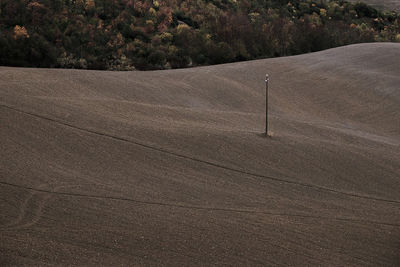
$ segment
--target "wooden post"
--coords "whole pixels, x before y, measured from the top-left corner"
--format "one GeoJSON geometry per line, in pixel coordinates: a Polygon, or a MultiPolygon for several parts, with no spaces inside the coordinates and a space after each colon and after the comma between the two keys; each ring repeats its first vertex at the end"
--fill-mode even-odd
{"type": "Polygon", "coordinates": [[[266,110],[265,121],[265,135],[268,136],[268,90],[269,80],[269,76],[267,73],[266,76],[265,80],[266,86],[266,108],[265,112],[266,110]]]}

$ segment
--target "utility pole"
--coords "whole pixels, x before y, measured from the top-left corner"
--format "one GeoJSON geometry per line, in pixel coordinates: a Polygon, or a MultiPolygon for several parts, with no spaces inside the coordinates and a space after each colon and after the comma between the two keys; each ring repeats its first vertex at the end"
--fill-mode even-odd
{"type": "Polygon", "coordinates": [[[268,136],[268,90],[269,80],[269,76],[267,73],[266,76],[265,80],[266,86],[266,107],[265,112],[266,110],[265,121],[265,135],[268,136]]]}

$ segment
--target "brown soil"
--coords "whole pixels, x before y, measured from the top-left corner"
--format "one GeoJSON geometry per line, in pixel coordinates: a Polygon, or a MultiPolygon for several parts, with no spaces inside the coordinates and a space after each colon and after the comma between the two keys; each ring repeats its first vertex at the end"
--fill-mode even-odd
{"type": "Polygon", "coordinates": [[[398,12],[400,11],[400,0],[361,0],[363,1],[357,0],[351,0],[349,1],[355,3],[359,2],[363,2],[370,5],[374,6],[376,8],[386,10],[394,10],[398,12]]]}
{"type": "Polygon", "coordinates": [[[144,72],[114,72],[0,67],[0,265],[239,265],[400,266],[400,44],[380,43],[349,46],[306,55],[180,70],[144,72]],[[265,73],[270,73],[270,126],[273,138],[263,138],[264,123],[265,73]]]}

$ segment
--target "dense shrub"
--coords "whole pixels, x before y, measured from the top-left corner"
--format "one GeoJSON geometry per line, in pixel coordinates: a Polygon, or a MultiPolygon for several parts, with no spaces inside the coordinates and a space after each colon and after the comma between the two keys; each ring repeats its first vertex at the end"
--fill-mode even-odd
{"type": "Polygon", "coordinates": [[[400,16],[394,12],[383,13],[363,3],[352,4],[341,0],[324,1],[320,0],[163,0],[1,0],[0,5],[0,65],[101,69],[112,69],[116,70],[177,68],[200,65],[222,63],[268,57],[290,55],[311,52],[352,43],[382,41],[400,41],[400,16]]]}

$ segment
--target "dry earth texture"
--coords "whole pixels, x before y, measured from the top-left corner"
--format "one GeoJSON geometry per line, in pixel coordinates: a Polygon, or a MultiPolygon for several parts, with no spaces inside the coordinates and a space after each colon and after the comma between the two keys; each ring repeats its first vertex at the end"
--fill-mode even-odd
{"type": "Polygon", "coordinates": [[[116,72],[48,69],[0,68],[0,152],[0,265],[172,265],[247,265],[400,266],[400,44],[379,43],[348,46],[306,55],[179,70],[143,72],[116,72]],[[264,73],[270,73],[270,122],[273,138],[264,138],[264,73]]]}
{"type": "Polygon", "coordinates": [[[386,10],[394,10],[399,12],[400,10],[400,0],[361,0],[363,1],[357,0],[350,0],[350,2],[355,2],[353,3],[359,2],[363,2],[371,5],[375,7],[376,8],[386,10]]]}

